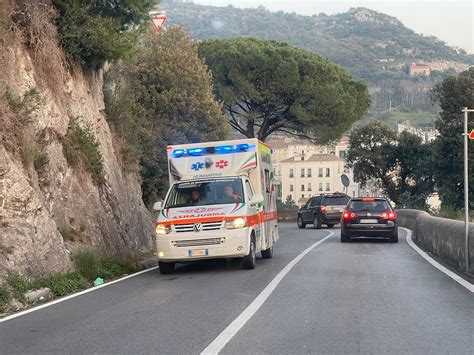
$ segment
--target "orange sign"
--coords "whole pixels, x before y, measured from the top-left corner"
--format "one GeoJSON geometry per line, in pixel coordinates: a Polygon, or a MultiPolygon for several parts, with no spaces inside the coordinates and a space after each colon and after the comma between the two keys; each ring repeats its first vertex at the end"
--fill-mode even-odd
{"type": "Polygon", "coordinates": [[[469,139],[474,140],[474,129],[472,129],[469,135],[469,139]]]}

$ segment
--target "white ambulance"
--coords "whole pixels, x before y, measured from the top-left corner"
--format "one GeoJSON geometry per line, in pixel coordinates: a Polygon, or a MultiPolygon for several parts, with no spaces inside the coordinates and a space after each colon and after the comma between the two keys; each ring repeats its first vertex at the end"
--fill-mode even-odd
{"type": "Polygon", "coordinates": [[[156,247],[160,272],[164,274],[173,273],[176,262],[184,262],[201,259],[226,258],[242,258],[242,268],[247,269],[255,269],[256,253],[260,251],[263,258],[272,258],[273,245],[278,239],[276,200],[276,192],[273,180],[271,147],[255,139],[241,139],[238,140],[167,146],[170,187],[165,200],[154,203],[154,209],[160,211],[156,226],[156,247]]]}

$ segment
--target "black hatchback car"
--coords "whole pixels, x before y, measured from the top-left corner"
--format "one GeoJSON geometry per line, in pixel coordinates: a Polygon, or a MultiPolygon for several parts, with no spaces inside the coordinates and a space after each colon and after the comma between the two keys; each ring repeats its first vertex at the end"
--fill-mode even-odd
{"type": "Polygon", "coordinates": [[[298,212],[297,223],[299,228],[305,228],[307,224],[313,224],[315,229],[320,229],[324,223],[331,229],[336,224],[340,222],[342,212],[346,205],[351,198],[345,194],[337,193],[327,194],[315,196],[308,200],[305,206],[301,207],[298,212]]]}
{"type": "Polygon", "coordinates": [[[352,198],[347,205],[341,217],[341,242],[349,242],[351,237],[375,237],[388,238],[393,243],[398,243],[397,215],[387,199],[383,198],[352,198]]]}

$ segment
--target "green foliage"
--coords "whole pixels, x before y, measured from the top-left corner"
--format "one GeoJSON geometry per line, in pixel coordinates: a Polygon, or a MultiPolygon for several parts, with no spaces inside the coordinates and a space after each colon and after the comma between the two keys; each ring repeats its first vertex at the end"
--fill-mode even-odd
{"type": "Polygon", "coordinates": [[[24,294],[28,289],[28,280],[24,277],[22,275],[15,273],[11,273],[13,274],[9,274],[6,281],[12,292],[12,295],[17,299],[21,301],[24,301],[24,294]]]}
{"type": "Polygon", "coordinates": [[[127,146],[139,157],[143,199],[148,206],[164,195],[167,189],[168,173],[166,151],[166,145],[224,139],[228,131],[228,126],[224,122],[221,106],[213,97],[211,76],[207,68],[199,58],[197,52],[197,45],[182,27],[174,27],[158,34],[150,33],[143,39],[141,48],[136,59],[122,67],[113,67],[110,71],[121,72],[117,78],[111,75],[106,87],[106,99],[108,119],[116,128],[120,136],[127,140],[127,146]]]}
{"type": "Polygon", "coordinates": [[[256,137],[264,142],[271,133],[282,131],[305,136],[323,142],[335,139],[366,113],[370,102],[365,84],[354,80],[341,68],[315,54],[279,42],[257,40],[252,38],[236,38],[238,39],[205,41],[200,44],[199,53],[213,73],[215,89],[218,98],[223,101],[225,111],[228,115],[231,126],[248,137],[256,137]]]}
{"type": "Polygon", "coordinates": [[[60,225],[58,228],[58,230],[62,237],[64,241],[71,241],[73,242],[78,240],[80,238],[79,237],[75,232],[73,229],[66,225],[60,225]]]}
{"type": "Polygon", "coordinates": [[[2,283],[0,283],[0,313],[2,313],[5,311],[8,304],[10,300],[10,293],[6,285],[2,283]]]}
{"type": "Polygon", "coordinates": [[[140,269],[136,262],[131,259],[124,259],[107,257],[103,258],[99,258],[94,252],[87,250],[81,250],[74,254],[73,260],[77,271],[89,281],[93,281],[98,277],[105,279],[111,279],[126,274],[135,272],[140,269]]]}
{"type": "MultiPolygon", "coordinates": [[[[439,136],[435,141],[433,146],[434,164],[434,174],[440,198],[444,207],[451,207],[457,209],[464,207],[463,146],[463,137],[462,137],[464,117],[462,111],[463,107],[474,108],[474,102],[473,90],[474,86],[474,66],[462,73],[457,77],[451,77],[445,80],[434,88],[432,93],[434,101],[440,105],[441,111],[439,117],[436,121],[436,127],[439,132],[439,136]]],[[[469,148],[469,177],[474,176],[474,149],[469,148]]],[[[472,209],[474,198],[474,184],[470,184],[469,189],[469,199],[472,209]]],[[[474,127],[474,115],[471,113],[468,117],[468,128],[474,127]]]]}
{"type": "Polygon", "coordinates": [[[406,132],[398,134],[390,128],[378,122],[373,122],[352,131],[351,143],[348,153],[348,165],[354,169],[354,180],[363,184],[370,180],[374,180],[387,196],[400,207],[408,207],[426,209],[426,198],[434,192],[434,184],[431,166],[431,145],[422,143],[421,138],[413,134],[406,132]]]}
{"type": "Polygon", "coordinates": [[[74,264],[77,271],[89,281],[93,281],[98,275],[98,269],[99,261],[97,255],[93,252],[89,250],[84,249],[80,250],[74,254],[73,259],[74,264]]]}
{"type": "Polygon", "coordinates": [[[52,0],[59,13],[56,23],[58,27],[61,43],[68,56],[74,61],[86,67],[94,69],[101,67],[107,61],[116,61],[127,56],[135,49],[139,36],[145,25],[150,25],[147,21],[149,11],[158,4],[159,0],[123,0],[101,1],[71,0],[52,0]]]}
{"type": "Polygon", "coordinates": [[[407,66],[412,63],[436,60],[445,60],[474,65],[474,56],[448,46],[438,39],[418,34],[407,28],[397,19],[375,11],[361,8],[352,9],[346,12],[329,16],[322,13],[318,15],[306,16],[291,13],[267,11],[264,7],[240,9],[232,6],[222,7],[205,6],[174,1],[164,1],[170,25],[180,23],[190,29],[197,40],[230,38],[243,36],[285,42],[312,51],[330,59],[350,72],[355,78],[366,80],[369,84],[372,101],[371,112],[384,112],[390,107],[406,112],[431,111],[435,109],[429,99],[428,91],[440,80],[446,77],[447,73],[434,72],[429,78],[409,76],[407,66]],[[359,18],[368,18],[364,22],[359,18]]]}
{"type": "Polygon", "coordinates": [[[292,200],[290,196],[287,196],[287,198],[285,202],[283,202],[279,200],[277,200],[277,209],[280,210],[297,210],[298,208],[294,200],[292,200]]]}
{"type": "Polygon", "coordinates": [[[99,185],[103,184],[105,181],[105,175],[102,156],[100,152],[100,145],[90,124],[76,124],[70,133],[65,138],[63,142],[63,151],[69,165],[74,168],[82,161],[86,169],[91,175],[94,184],[99,185]]]}
{"type": "Polygon", "coordinates": [[[59,297],[79,290],[86,289],[88,285],[86,280],[80,273],[76,272],[70,272],[66,273],[57,273],[50,275],[47,279],[47,287],[49,287],[55,296],[59,297]]]}
{"type": "Polygon", "coordinates": [[[42,98],[36,89],[37,88],[32,88],[27,91],[22,95],[15,92],[14,90],[7,86],[5,90],[3,95],[7,102],[11,110],[19,119],[19,123],[23,124],[27,124],[33,121],[35,112],[41,107],[43,103],[42,98]]]}

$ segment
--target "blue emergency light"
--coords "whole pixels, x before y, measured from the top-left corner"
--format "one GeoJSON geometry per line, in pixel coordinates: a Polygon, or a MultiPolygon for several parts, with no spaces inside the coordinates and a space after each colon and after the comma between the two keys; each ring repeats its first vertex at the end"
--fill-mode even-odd
{"type": "Polygon", "coordinates": [[[224,145],[226,146],[221,146],[215,147],[215,152],[219,154],[233,153],[232,152],[234,151],[234,147],[231,145],[224,145]]]}
{"type": "Polygon", "coordinates": [[[195,156],[199,156],[205,153],[206,151],[206,149],[204,148],[192,148],[187,150],[188,155],[195,156]]]}
{"type": "Polygon", "coordinates": [[[236,147],[236,151],[240,152],[247,151],[249,148],[249,144],[238,144],[236,147]]]}
{"type": "Polygon", "coordinates": [[[176,158],[182,157],[185,153],[185,150],[183,149],[177,149],[173,151],[173,156],[176,158]]]}

